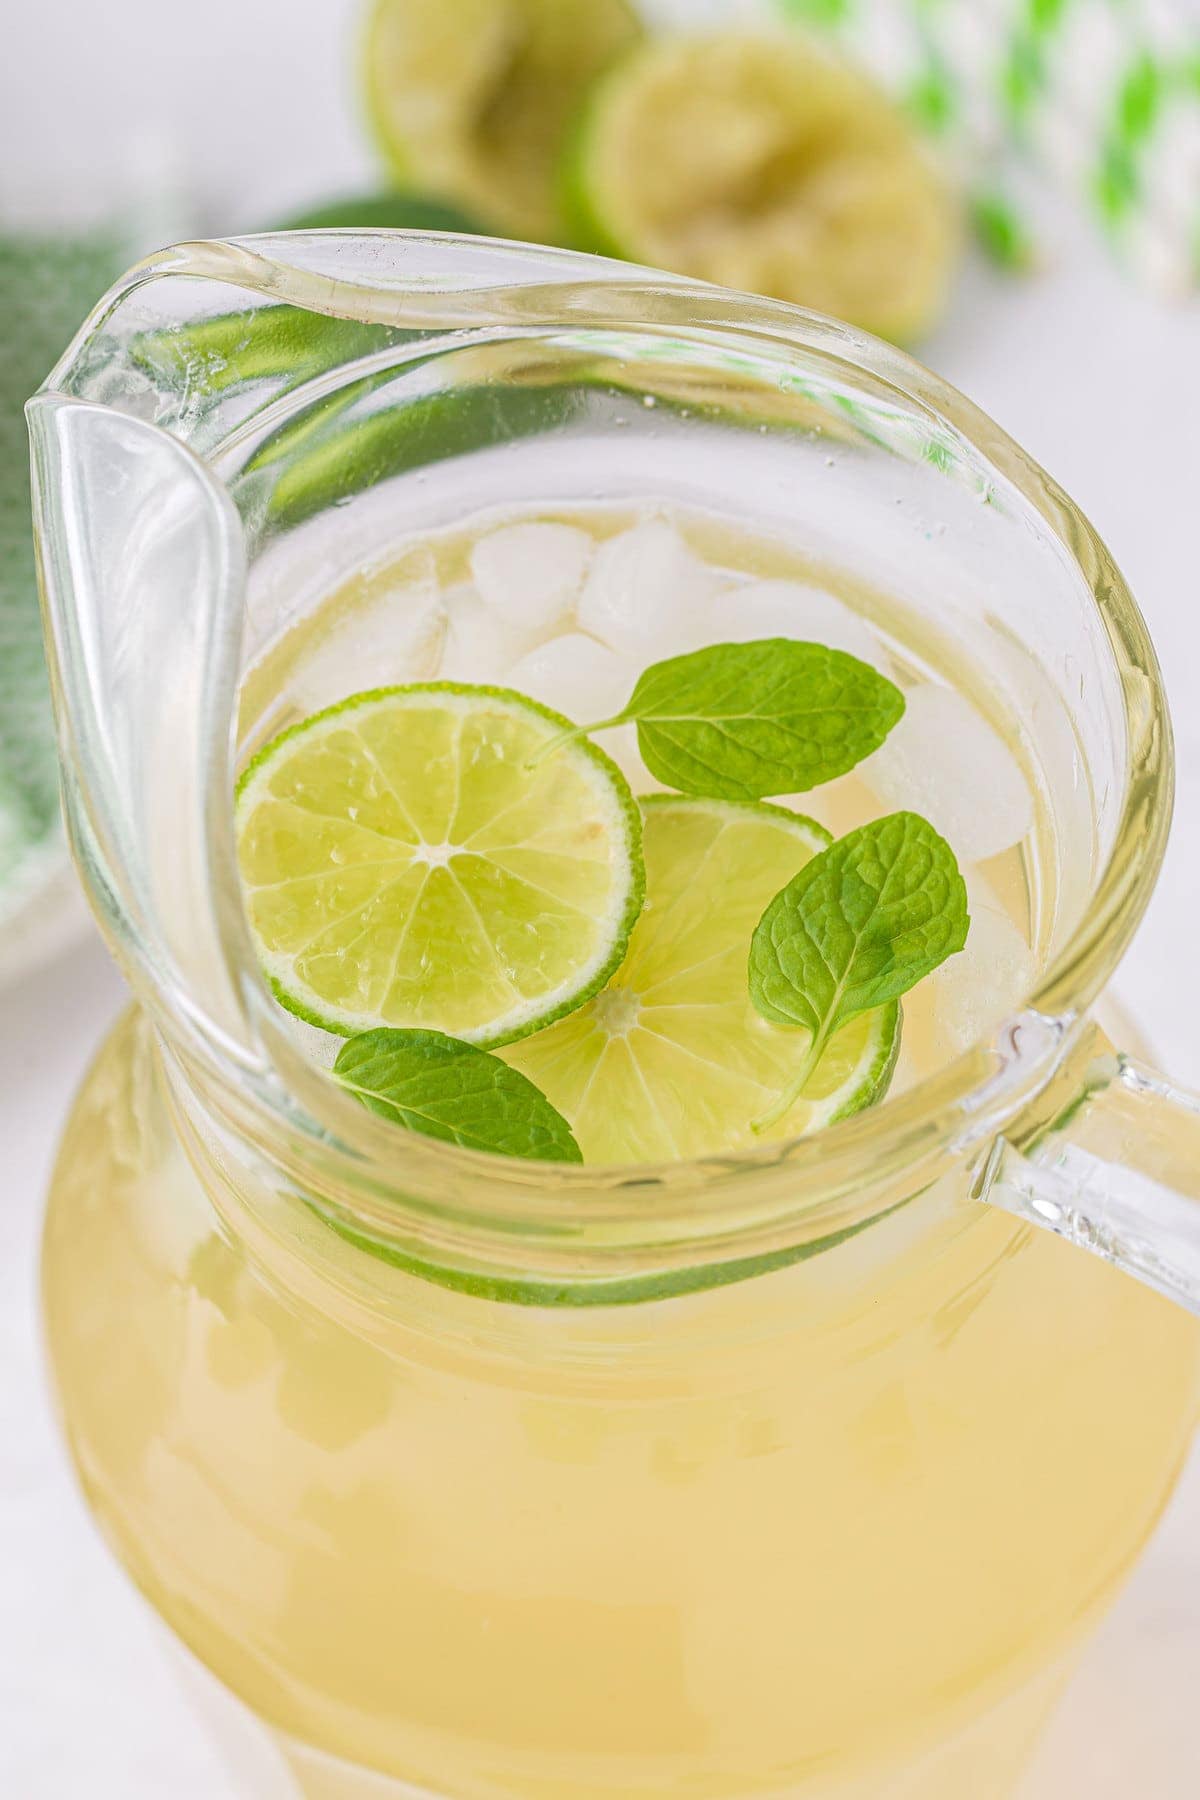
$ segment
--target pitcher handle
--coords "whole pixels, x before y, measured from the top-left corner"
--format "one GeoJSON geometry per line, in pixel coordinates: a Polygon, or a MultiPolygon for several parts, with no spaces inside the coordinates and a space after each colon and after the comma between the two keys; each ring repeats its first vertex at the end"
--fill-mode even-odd
{"type": "Polygon", "coordinates": [[[1092,1054],[1075,1097],[1029,1143],[1019,1147],[1005,1136],[996,1139],[976,1191],[978,1197],[1094,1253],[1195,1314],[1200,1314],[1200,1097],[1111,1046],[1095,1027],[1092,1054]]]}

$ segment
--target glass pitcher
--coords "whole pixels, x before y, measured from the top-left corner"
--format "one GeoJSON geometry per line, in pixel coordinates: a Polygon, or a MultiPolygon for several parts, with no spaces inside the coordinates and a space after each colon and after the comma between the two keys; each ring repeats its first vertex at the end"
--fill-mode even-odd
{"type": "Polygon", "coordinates": [[[46,1233],[44,1304],[65,1429],[90,1505],[133,1578],[235,1719],[244,1792],[320,1796],[796,1796],[806,1800],[976,1800],[1011,1793],[1047,1709],[1166,1501],[1195,1422],[1200,1336],[1200,1117],[1195,1100],[1112,1048],[1093,1011],[1153,888],[1169,820],[1172,754],[1162,692],[1146,630],[1108,554],[1067,498],[975,408],[897,351],[798,310],[568,253],[432,235],[324,233],[185,245],[139,266],[104,300],[30,407],[40,552],[69,834],[92,905],[136,995],[81,1092],[61,1150],[46,1233]],[[256,966],[235,870],[230,789],[256,721],[242,677],[325,593],[401,540],[487,502],[612,498],[685,502],[799,538],[937,622],[987,668],[1037,767],[1051,824],[1036,993],[936,1076],[812,1138],[666,1167],[585,1170],[487,1157],[396,1131],[335,1088],[270,997],[256,966]]]}

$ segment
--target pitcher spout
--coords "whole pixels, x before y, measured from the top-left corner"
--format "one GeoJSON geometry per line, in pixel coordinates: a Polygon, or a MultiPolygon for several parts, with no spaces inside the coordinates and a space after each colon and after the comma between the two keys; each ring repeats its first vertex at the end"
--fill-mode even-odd
{"type": "Polygon", "coordinates": [[[185,444],[155,426],[111,408],[45,392],[29,402],[35,526],[68,833],[93,908],[139,998],[157,1016],[227,1060],[258,1060],[248,1020],[246,976],[254,970],[236,883],[230,810],[231,736],[243,619],[244,559],[240,524],[229,497],[185,444]]]}
{"type": "MultiPolygon", "coordinates": [[[[90,903],[140,1001],[177,1045],[205,1053],[223,1071],[254,1071],[277,1097],[306,1094],[310,1112],[323,1117],[331,1100],[273,1007],[253,954],[237,876],[232,819],[239,680],[280,624],[269,598],[255,609],[247,567],[313,510],[314,483],[331,508],[361,477],[357,432],[393,362],[418,361],[429,338],[520,315],[538,256],[517,246],[474,245],[415,235],[390,246],[384,280],[375,238],[296,236],[177,246],[136,267],[104,298],[26,410],[32,443],[34,520],[68,832],[90,903]]],[[[583,273],[581,259],[563,256],[554,265],[554,278],[568,285],[583,273]]],[[[366,416],[370,471],[388,463],[366,416]]]]}

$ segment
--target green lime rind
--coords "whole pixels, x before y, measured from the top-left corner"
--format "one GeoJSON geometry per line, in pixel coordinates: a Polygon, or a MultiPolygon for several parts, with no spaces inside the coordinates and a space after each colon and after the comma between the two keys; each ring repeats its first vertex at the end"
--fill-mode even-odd
{"type": "Polygon", "coordinates": [[[233,484],[239,503],[275,535],[295,528],[328,507],[367,491],[392,478],[456,456],[582,426],[603,430],[628,421],[628,408],[650,393],[661,411],[738,432],[776,432],[809,439],[815,430],[841,444],[860,442],[867,431],[841,413],[763,383],[757,388],[747,385],[737,406],[730,400],[730,377],[689,373],[684,365],[619,367],[615,362],[582,369],[569,381],[553,379],[470,384],[404,400],[394,406],[353,416],[355,407],[390,382],[404,382],[403,369],[388,369],[352,379],[276,429],[259,445],[233,484]]]}
{"type": "Polygon", "coordinates": [[[347,420],[354,405],[400,375],[390,370],[357,379],[281,427],[259,446],[234,485],[248,497],[252,486],[263,487],[261,504],[267,526],[274,533],[291,530],[338,501],[348,499],[398,475],[495,445],[555,432],[581,422],[588,411],[589,393],[561,384],[509,386],[479,384],[421,396],[391,408],[347,420]]]}
{"type": "MultiPolygon", "coordinates": [[[[282,393],[336,368],[406,341],[414,334],[390,325],[340,317],[285,303],[223,313],[193,322],[137,334],[128,348],[133,364],[169,391],[219,394],[266,381],[278,382],[282,393]]],[[[296,214],[270,229],[279,231],[338,230],[414,230],[472,236],[483,235],[486,229],[478,220],[438,198],[396,190],[340,199],[296,214]]]]}
{"type": "Polygon", "coordinates": [[[610,89],[621,81],[627,58],[620,58],[589,89],[568,128],[556,176],[557,205],[563,221],[566,244],[573,249],[622,261],[630,260],[628,248],[620,242],[609,227],[594,200],[590,170],[591,151],[610,89]]]}
{"type": "Polygon", "coordinates": [[[756,1256],[639,1275],[580,1282],[557,1282],[477,1274],[427,1262],[330,1216],[313,1202],[306,1202],[311,1212],[340,1238],[367,1255],[413,1277],[463,1295],[494,1303],[544,1309],[618,1307],[677,1299],[781,1271],[839,1247],[911,1203],[906,1198],[879,1213],[809,1242],[756,1256]]]}
{"type": "Polygon", "coordinates": [[[390,326],[335,317],[285,303],[220,314],[191,323],[140,333],[131,341],[128,354],[135,367],[152,378],[159,389],[184,394],[191,400],[202,394],[217,395],[266,381],[280,382],[280,394],[336,367],[401,343],[409,335],[390,326]]]}
{"type": "Polygon", "coordinates": [[[277,230],[412,230],[472,236],[488,234],[485,225],[465,211],[442,199],[403,189],[384,190],[361,195],[342,197],[299,211],[270,229],[277,230]]]}
{"type": "Polygon", "coordinates": [[[875,1010],[879,1025],[879,1046],[874,1057],[854,1088],[841,1105],[822,1121],[822,1129],[866,1109],[884,1097],[894,1075],[900,1054],[902,1034],[902,1010],[900,1001],[894,1000],[875,1010]]]}
{"type": "MultiPolygon", "coordinates": [[[[576,738],[556,753],[586,760],[602,773],[615,800],[629,880],[622,906],[610,929],[608,952],[591,967],[579,984],[554,1005],[504,1030],[453,1033],[483,1050],[514,1043],[562,1019],[600,992],[624,959],[630,936],[645,903],[645,879],[640,808],[621,770],[605,752],[589,740],[576,738]]],[[[363,707],[390,699],[439,694],[500,700],[526,716],[533,714],[554,729],[548,736],[577,729],[569,718],[511,688],[443,681],[383,687],[354,694],[285,729],[254,755],[239,776],[235,788],[235,814],[257,779],[277,761],[287,746],[308,735],[314,727],[363,707]]],[[[263,973],[278,1003],[295,1017],[334,1036],[349,1037],[390,1023],[380,1018],[337,1019],[294,992],[264,961],[263,973]]]]}
{"type": "Polygon", "coordinates": [[[507,235],[556,242],[562,229],[556,205],[555,172],[565,130],[589,83],[645,33],[638,11],[628,0],[459,0],[450,8],[441,0],[377,0],[368,13],[362,43],[361,84],[368,127],[393,181],[426,190],[479,214],[507,235]]]}
{"type": "Polygon", "coordinates": [[[724,811],[733,816],[759,817],[766,815],[778,818],[795,829],[795,835],[818,851],[831,845],[835,839],[829,829],[809,815],[800,813],[775,801],[733,799],[716,796],[695,796],[676,791],[659,791],[637,797],[643,813],[666,807],[674,808],[695,805],[714,812],[724,811]]]}

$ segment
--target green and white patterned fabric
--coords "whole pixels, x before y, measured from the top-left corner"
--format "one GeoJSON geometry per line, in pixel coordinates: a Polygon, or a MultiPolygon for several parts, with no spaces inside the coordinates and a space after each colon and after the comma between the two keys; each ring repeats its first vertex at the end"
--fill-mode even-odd
{"type": "Polygon", "coordinates": [[[62,839],[54,742],[42,645],[30,516],[29,449],[22,406],[48,373],[87,313],[122,268],[129,252],[114,233],[82,237],[0,231],[0,316],[4,318],[5,340],[0,360],[0,977],[22,975],[62,942],[82,916],[62,839]]]}
{"type": "Polygon", "coordinates": [[[1066,193],[1091,217],[1134,273],[1165,293],[1181,293],[1200,285],[1200,14],[1189,0],[647,0],[646,11],[656,23],[692,27],[783,21],[828,36],[904,103],[939,144],[971,194],[981,237],[997,259],[1018,267],[1037,256],[1038,191],[1049,185],[1066,193]]]}

